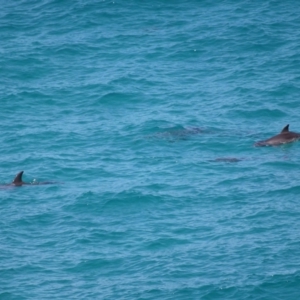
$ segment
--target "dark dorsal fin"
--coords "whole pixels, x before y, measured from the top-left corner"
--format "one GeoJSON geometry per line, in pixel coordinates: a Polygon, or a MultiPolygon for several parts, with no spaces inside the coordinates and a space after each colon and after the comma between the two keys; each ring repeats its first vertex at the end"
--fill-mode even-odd
{"type": "Polygon", "coordinates": [[[289,124],[288,124],[282,129],[281,133],[288,132],[289,132],[289,124]]]}
{"type": "Polygon", "coordinates": [[[14,184],[22,184],[23,183],[22,180],[22,176],[24,171],[20,171],[22,172],[19,172],[16,176],[13,181],[14,184]]]}

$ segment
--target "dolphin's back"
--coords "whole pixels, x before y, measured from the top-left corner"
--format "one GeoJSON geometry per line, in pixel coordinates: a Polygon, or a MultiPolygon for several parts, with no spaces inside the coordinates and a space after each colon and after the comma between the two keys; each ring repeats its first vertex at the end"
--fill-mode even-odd
{"type": "Polygon", "coordinates": [[[289,131],[289,124],[285,126],[280,133],[266,140],[258,141],[259,142],[255,143],[255,146],[275,146],[283,144],[292,142],[300,139],[300,134],[298,133],[289,131]]]}

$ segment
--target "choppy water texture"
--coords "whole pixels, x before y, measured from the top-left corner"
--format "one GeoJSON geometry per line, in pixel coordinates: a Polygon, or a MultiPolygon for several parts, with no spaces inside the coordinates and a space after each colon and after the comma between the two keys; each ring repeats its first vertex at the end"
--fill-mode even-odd
{"type": "Polygon", "coordinates": [[[300,215],[299,196],[300,142],[278,147],[255,148],[253,144],[278,133],[288,123],[292,131],[300,132],[299,104],[300,56],[300,7],[291,1],[78,1],[1,1],[0,20],[0,78],[1,124],[0,147],[0,184],[10,183],[17,172],[24,170],[24,180],[28,182],[56,181],[64,184],[38,185],[0,189],[0,299],[300,299],[300,215]]]}

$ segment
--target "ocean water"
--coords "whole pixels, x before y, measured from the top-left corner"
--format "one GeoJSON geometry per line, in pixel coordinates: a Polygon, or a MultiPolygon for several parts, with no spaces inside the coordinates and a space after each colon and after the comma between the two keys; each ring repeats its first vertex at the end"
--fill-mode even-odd
{"type": "Polygon", "coordinates": [[[255,142],[277,134],[288,123],[291,130],[300,132],[299,104],[300,84],[300,7],[291,1],[204,1],[164,1],[20,0],[1,1],[0,20],[0,124],[1,128],[0,143],[0,299],[300,299],[300,180],[300,142],[277,147],[253,147],[255,142]],[[24,170],[23,180],[27,182],[56,181],[48,185],[6,186],[20,170],[24,170]]]}

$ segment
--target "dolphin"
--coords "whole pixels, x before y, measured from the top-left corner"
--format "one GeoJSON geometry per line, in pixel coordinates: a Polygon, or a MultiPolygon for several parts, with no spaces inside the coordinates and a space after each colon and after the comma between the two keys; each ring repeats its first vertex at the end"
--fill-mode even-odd
{"type": "Polygon", "coordinates": [[[22,179],[22,178],[24,171],[20,171],[15,177],[13,181],[9,184],[0,185],[1,190],[2,188],[13,187],[17,187],[25,185],[43,185],[52,184],[61,183],[59,182],[52,181],[38,182],[35,181],[31,182],[24,182],[22,179]]]}
{"type": "Polygon", "coordinates": [[[300,139],[300,133],[293,132],[289,131],[289,124],[287,124],[282,130],[280,133],[266,140],[259,141],[254,144],[254,146],[277,146],[283,144],[290,143],[296,141],[300,139]]]}

